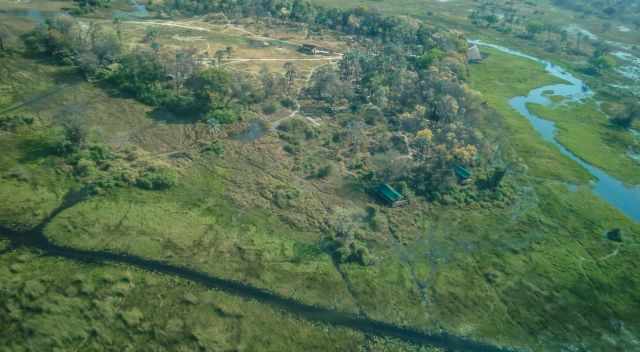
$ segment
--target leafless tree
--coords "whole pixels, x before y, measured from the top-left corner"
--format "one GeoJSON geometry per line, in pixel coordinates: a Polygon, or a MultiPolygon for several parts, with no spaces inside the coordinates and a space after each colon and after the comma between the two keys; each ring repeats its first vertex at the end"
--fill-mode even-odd
{"type": "Polygon", "coordinates": [[[174,72],[174,83],[176,91],[179,95],[179,90],[187,79],[192,76],[194,72],[198,69],[199,65],[198,61],[196,56],[197,50],[193,48],[186,48],[184,49],[180,49],[175,53],[174,72]]]}

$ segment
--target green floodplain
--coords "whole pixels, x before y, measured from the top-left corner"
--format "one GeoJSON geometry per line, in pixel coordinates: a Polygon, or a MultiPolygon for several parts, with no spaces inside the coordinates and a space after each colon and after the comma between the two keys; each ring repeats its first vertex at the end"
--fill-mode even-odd
{"type": "MultiPolygon", "coordinates": [[[[583,160],[632,186],[640,183],[639,138],[633,132],[640,118],[623,127],[611,121],[625,109],[629,96],[605,88],[617,78],[616,63],[596,75],[584,73],[592,54],[573,51],[541,52],[537,41],[558,34],[550,31],[526,40],[496,28],[470,24],[464,12],[477,6],[467,1],[312,1],[322,6],[346,8],[368,5],[381,17],[416,14],[398,21],[433,23],[424,42],[433,47],[416,62],[407,59],[400,74],[367,52],[378,45],[368,32],[333,25],[328,21],[303,25],[310,17],[239,16],[233,21],[205,18],[207,6],[145,3],[155,18],[111,20],[112,10],[132,11],[127,3],[35,1],[28,3],[0,0],[0,18],[6,45],[0,59],[0,351],[631,351],[640,349],[640,274],[636,268],[640,250],[640,224],[592,193],[593,176],[543,139],[529,122],[508,104],[510,99],[540,87],[562,82],[534,61],[482,47],[483,61],[466,64],[467,43],[457,35],[476,36],[561,64],[594,88],[593,99],[577,104],[552,96],[553,105],[528,105],[533,113],[557,124],[557,141],[583,160]],[[122,57],[96,68],[68,53],[60,62],[52,59],[71,37],[53,27],[29,38],[36,25],[22,10],[56,11],[75,8],[73,19],[95,25],[122,48],[122,57]],[[145,87],[145,65],[125,53],[157,43],[158,70],[169,73],[145,87]],[[376,198],[371,186],[389,182],[410,204],[394,208],[376,198]],[[208,67],[171,71],[188,62],[176,59],[204,51],[212,55],[208,67]],[[244,84],[238,91],[272,90],[260,97],[238,97],[230,87],[234,79],[244,84]],[[310,42],[333,53],[323,58],[295,48],[310,42]],[[186,113],[190,98],[210,105],[209,112],[186,113]],[[450,171],[453,164],[471,170],[471,179],[462,180],[450,171]],[[413,93],[393,94],[418,79],[427,82],[413,93]],[[179,81],[183,72],[199,79],[179,81]]],[[[541,22],[581,18],[572,10],[543,1],[541,22]]],[[[416,48],[409,44],[384,51],[393,57],[413,57],[416,48]]],[[[595,30],[602,27],[601,17],[583,17],[579,25],[595,30]]],[[[344,16],[348,22],[367,23],[369,14],[357,11],[344,16]]],[[[625,33],[619,40],[638,40],[625,33]]],[[[623,26],[627,17],[614,17],[623,26]]]]}

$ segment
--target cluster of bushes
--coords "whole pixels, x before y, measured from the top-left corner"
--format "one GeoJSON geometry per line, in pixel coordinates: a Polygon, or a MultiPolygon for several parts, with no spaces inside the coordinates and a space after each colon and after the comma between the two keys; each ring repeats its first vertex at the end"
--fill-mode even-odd
{"type": "Polygon", "coordinates": [[[66,116],[58,121],[61,127],[50,131],[51,136],[44,141],[47,152],[60,156],[72,170],[73,176],[95,193],[101,193],[117,187],[133,186],[148,190],[165,190],[175,185],[177,181],[177,174],[167,165],[154,163],[140,158],[136,150],[130,149],[116,152],[106,145],[95,143],[90,140],[89,130],[83,118],[79,116],[66,116]]]}
{"type": "Polygon", "coordinates": [[[623,100],[624,108],[609,120],[615,126],[620,127],[626,129],[633,127],[634,121],[640,121],[640,104],[636,100],[632,98],[623,100]]]}
{"type": "Polygon", "coordinates": [[[112,70],[106,71],[101,74],[102,78],[109,82],[121,91],[132,95],[144,103],[154,106],[160,106],[179,114],[185,114],[189,116],[197,116],[205,120],[214,120],[223,125],[237,121],[245,107],[258,101],[256,90],[247,89],[246,78],[239,74],[220,68],[212,68],[194,71],[184,82],[177,82],[167,72],[166,67],[152,51],[141,49],[129,53],[119,58],[117,66],[112,70]],[[175,88],[179,83],[180,89],[175,88]]]}
{"type": "Polygon", "coordinates": [[[78,6],[71,11],[75,14],[85,14],[93,12],[97,9],[102,8],[109,8],[111,5],[111,0],[73,0],[78,6]]]}
{"type": "Polygon", "coordinates": [[[272,200],[274,204],[278,207],[283,209],[288,208],[294,206],[296,201],[300,195],[300,191],[294,188],[280,187],[274,191],[272,195],[272,200]]]}
{"type": "Polygon", "coordinates": [[[362,227],[367,225],[372,226],[377,222],[377,212],[375,208],[369,207],[366,213],[353,213],[343,209],[338,209],[334,218],[329,220],[329,235],[324,238],[321,247],[331,255],[337,263],[356,263],[362,265],[371,265],[373,262],[373,257],[370,253],[363,239],[365,238],[365,229],[362,227]]]}
{"type": "Polygon", "coordinates": [[[35,120],[32,116],[20,115],[5,115],[0,117],[0,130],[9,131],[14,131],[22,126],[29,126],[33,124],[35,120]]]}
{"type": "Polygon", "coordinates": [[[150,190],[164,190],[172,187],[176,184],[177,180],[176,173],[172,170],[167,168],[149,167],[136,179],[135,185],[143,189],[150,190]]]}
{"type": "Polygon", "coordinates": [[[137,160],[137,156],[133,150],[115,153],[106,145],[90,143],[83,148],[72,154],[66,155],[67,162],[73,167],[74,175],[82,182],[86,184],[96,193],[100,193],[118,187],[134,186],[146,190],[165,190],[177,185],[177,174],[170,167],[137,160]]]}
{"type": "Polygon", "coordinates": [[[616,65],[616,61],[612,56],[608,54],[606,50],[596,50],[593,54],[589,61],[589,65],[582,70],[585,74],[597,76],[608,70],[612,68],[616,65]]]}
{"type": "Polygon", "coordinates": [[[200,146],[200,152],[203,153],[211,153],[217,156],[219,156],[223,155],[224,151],[224,147],[218,140],[204,144],[200,146]]]}
{"type": "Polygon", "coordinates": [[[337,261],[341,263],[347,263],[351,262],[366,266],[372,264],[372,259],[367,248],[363,243],[355,241],[335,241],[334,255],[337,261]]]}
{"type": "Polygon", "coordinates": [[[74,173],[79,180],[87,185],[96,193],[101,193],[117,187],[123,187],[134,186],[146,190],[165,190],[177,185],[177,174],[168,166],[142,162],[137,162],[133,160],[126,160],[122,154],[110,152],[105,146],[93,144],[89,146],[88,150],[81,151],[72,157],[69,162],[74,168],[74,173]],[[99,149],[101,153],[96,153],[99,149]],[[102,152],[106,155],[101,156],[102,152]]]}
{"type": "Polygon", "coordinates": [[[351,236],[347,236],[343,234],[339,234],[325,239],[325,249],[330,252],[337,263],[356,263],[364,266],[371,265],[373,261],[373,259],[369,251],[364,243],[355,239],[351,236]]]}
{"type": "Polygon", "coordinates": [[[98,69],[112,64],[122,53],[122,46],[118,32],[109,26],[99,25],[92,22],[84,25],[69,15],[62,15],[48,19],[32,31],[23,36],[23,40],[27,48],[34,54],[43,55],[61,64],[75,65],[88,75],[95,73],[98,69]]]}
{"type": "Polygon", "coordinates": [[[291,154],[297,154],[299,151],[301,146],[305,140],[308,140],[316,137],[318,133],[316,130],[303,120],[299,119],[290,119],[281,123],[278,127],[278,136],[287,143],[284,147],[285,151],[291,154]]]}

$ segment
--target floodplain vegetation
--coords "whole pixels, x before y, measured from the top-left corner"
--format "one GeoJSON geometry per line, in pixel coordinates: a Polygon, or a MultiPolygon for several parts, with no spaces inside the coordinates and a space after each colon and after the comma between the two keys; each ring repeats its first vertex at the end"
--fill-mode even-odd
{"type": "MultiPolygon", "coordinates": [[[[299,1],[211,1],[149,2],[152,18],[110,17],[114,8],[130,12],[128,4],[116,2],[59,2],[70,14],[52,12],[34,25],[12,10],[44,6],[39,0],[26,5],[0,2],[10,10],[1,14],[5,29],[0,56],[0,324],[0,351],[70,350],[273,351],[439,351],[458,348],[439,343],[424,344],[396,335],[316,321],[297,309],[271,305],[262,294],[238,296],[229,291],[207,288],[189,279],[126,264],[82,262],[56,254],[28,238],[39,231],[53,244],[80,251],[128,255],[204,274],[213,282],[241,283],[247,292],[265,292],[295,303],[428,334],[445,333],[480,347],[569,351],[623,351],[638,348],[640,275],[634,268],[639,253],[640,227],[591,193],[588,173],[538,137],[532,127],[508,105],[509,98],[557,81],[534,62],[493,51],[480,64],[466,64],[467,39],[460,33],[426,21],[362,8],[332,8],[299,1]],[[390,184],[409,202],[405,207],[391,208],[375,196],[379,184],[390,184]],[[66,208],[67,194],[82,190],[83,200],[66,208]],[[325,52],[314,55],[304,50],[305,45],[325,52]]],[[[530,107],[560,126],[559,140],[581,157],[632,183],[638,180],[624,151],[639,147],[629,136],[638,112],[611,101],[601,112],[592,105],[530,107]],[[599,149],[612,145],[616,158],[599,149]],[[605,112],[616,112],[617,120],[608,121],[605,112]],[[578,113],[590,119],[565,118],[578,113]]]]}

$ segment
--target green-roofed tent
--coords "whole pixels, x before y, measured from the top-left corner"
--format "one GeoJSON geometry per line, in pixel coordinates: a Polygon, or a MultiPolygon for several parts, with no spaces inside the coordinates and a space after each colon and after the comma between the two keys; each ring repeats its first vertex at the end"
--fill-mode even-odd
{"type": "Polygon", "coordinates": [[[458,165],[454,166],[454,171],[458,178],[463,181],[468,179],[472,176],[472,172],[462,166],[458,165]]]}
{"type": "Polygon", "coordinates": [[[376,188],[375,192],[378,197],[382,200],[389,205],[393,207],[401,206],[407,203],[406,199],[401,194],[388,184],[381,184],[376,188]]]}

